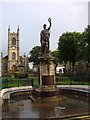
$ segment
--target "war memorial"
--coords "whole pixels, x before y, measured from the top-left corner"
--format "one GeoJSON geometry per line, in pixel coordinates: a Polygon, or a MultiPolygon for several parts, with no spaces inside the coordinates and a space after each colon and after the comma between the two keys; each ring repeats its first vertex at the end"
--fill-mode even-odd
{"type": "Polygon", "coordinates": [[[82,118],[83,116],[84,120],[88,120],[89,112],[90,111],[89,104],[90,91],[89,91],[87,86],[85,86],[81,88],[81,86],[77,87],[73,87],[69,86],[69,87],[62,86],[62,85],[57,87],[56,82],[55,72],[55,68],[54,57],[51,55],[50,50],[50,29],[52,25],[52,21],[50,17],[49,19],[48,17],[49,27],[47,28],[45,23],[43,26],[44,29],[40,32],[40,36],[41,48],[38,65],[38,86],[39,87],[35,88],[30,85],[31,86],[18,87],[14,88],[2,89],[0,92],[1,92],[0,96],[2,103],[2,120],[9,119],[7,120],[15,118],[16,119],[24,119],[22,118],[29,119],[37,119],[48,120],[50,119],[66,120],[76,119],[79,120],[81,116],[82,118]]]}

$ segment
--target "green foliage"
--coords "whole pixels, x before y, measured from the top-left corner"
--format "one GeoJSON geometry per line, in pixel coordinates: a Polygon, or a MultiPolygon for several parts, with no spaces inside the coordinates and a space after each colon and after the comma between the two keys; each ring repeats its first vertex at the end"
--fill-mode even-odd
{"type": "Polygon", "coordinates": [[[81,38],[78,42],[79,48],[78,46],[78,50],[77,61],[87,61],[87,72],[88,70],[88,69],[90,61],[90,25],[88,25],[85,29],[83,33],[81,34],[81,38]]]}
{"type": "Polygon", "coordinates": [[[85,48],[84,35],[82,32],[80,38],[78,42],[77,53],[77,61],[80,61],[84,59],[85,55],[85,48]]]}
{"type": "Polygon", "coordinates": [[[33,77],[34,86],[35,88],[38,87],[38,78],[36,76],[34,79],[33,77]]]}
{"type": "Polygon", "coordinates": [[[33,80],[33,87],[38,87],[38,79],[37,74],[35,77],[33,74],[29,74],[28,76],[28,80],[24,80],[20,79],[14,77],[14,74],[12,74],[11,77],[5,77],[1,78],[1,84],[2,82],[1,87],[1,89],[7,88],[14,87],[27,86],[32,85],[32,78],[33,80]]]}
{"type": "Polygon", "coordinates": [[[11,78],[14,79],[15,78],[15,74],[11,74],[11,78]]]}
{"type": "Polygon", "coordinates": [[[85,28],[84,32],[80,33],[81,32],[67,32],[62,34],[59,39],[58,46],[59,59],[62,61],[64,61],[65,65],[68,61],[73,64],[74,67],[75,62],[84,60],[89,62],[88,63],[89,65],[90,61],[90,25],[89,25],[85,28]]]}
{"type": "Polygon", "coordinates": [[[59,54],[58,49],[51,52],[51,54],[55,57],[55,61],[56,67],[58,63],[61,63],[61,60],[59,58],[59,54]]]}
{"type": "Polygon", "coordinates": [[[38,62],[38,58],[40,54],[41,47],[40,46],[36,46],[34,47],[33,47],[31,51],[29,53],[30,57],[29,58],[29,62],[39,63],[38,62]]]}
{"type": "Polygon", "coordinates": [[[23,85],[21,84],[19,79],[11,78],[2,78],[2,89],[6,88],[15,87],[19,87],[23,85]]]}
{"type": "MultiPolygon", "coordinates": [[[[56,84],[59,85],[90,85],[90,82],[88,82],[87,78],[84,78],[84,81],[82,80],[82,76],[74,77],[73,76],[71,77],[60,76],[56,76],[56,84]]],[[[86,75],[86,77],[87,77],[87,76],[86,75]]]]}
{"type": "Polygon", "coordinates": [[[85,57],[89,64],[90,62],[90,25],[88,25],[87,28],[85,28],[83,35],[84,33],[84,37],[85,49],[85,57]]]}
{"type": "Polygon", "coordinates": [[[63,62],[64,61],[66,64],[68,60],[69,62],[74,64],[76,62],[78,49],[77,50],[78,46],[78,42],[80,37],[80,33],[78,32],[65,32],[67,33],[63,33],[59,40],[58,45],[59,56],[63,62]]]}

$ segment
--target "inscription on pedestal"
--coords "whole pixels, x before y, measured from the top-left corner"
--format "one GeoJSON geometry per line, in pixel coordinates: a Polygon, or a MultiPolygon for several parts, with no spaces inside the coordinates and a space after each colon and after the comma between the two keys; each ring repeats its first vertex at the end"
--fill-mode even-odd
{"type": "Polygon", "coordinates": [[[46,76],[42,76],[42,85],[54,85],[54,75],[48,75],[46,76]]]}

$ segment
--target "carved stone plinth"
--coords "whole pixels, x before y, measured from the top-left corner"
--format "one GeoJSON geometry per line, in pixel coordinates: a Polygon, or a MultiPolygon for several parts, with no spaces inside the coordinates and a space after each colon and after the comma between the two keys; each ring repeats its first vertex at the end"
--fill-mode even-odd
{"type": "Polygon", "coordinates": [[[39,77],[39,88],[34,90],[33,92],[35,96],[43,98],[48,97],[57,97],[58,96],[58,92],[59,92],[56,87],[55,80],[55,70],[54,57],[51,56],[51,54],[46,54],[42,55],[39,59],[40,63],[39,61],[39,74],[40,72],[39,77]]]}

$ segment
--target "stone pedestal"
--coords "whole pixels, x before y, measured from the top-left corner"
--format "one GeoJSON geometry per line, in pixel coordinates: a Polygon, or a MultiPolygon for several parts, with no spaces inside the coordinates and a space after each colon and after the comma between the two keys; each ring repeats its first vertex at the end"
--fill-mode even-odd
{"type": "Polygon", "coordinates": [[[39,58],[40,63],[39,61],[39,74],[40,72],[39,77],[39,88],[34,90],[34,94],[35,96],[43,98],[48,97],[57,97],[58,95],[58,91],[55,84],[55,71],[54,56],[53,58],[51,54],[45,54],[43,55],[39,58]]]}
{"type": "Polygon", "coordinates": [[[54,59],[50,54],[46,54],[39,58],[40,60],[40,82],[39,80],[40,84],[40,88],[43,89],[49,89],[53,88],[51,89],[55,88],[55,68],[54,59]]]}

